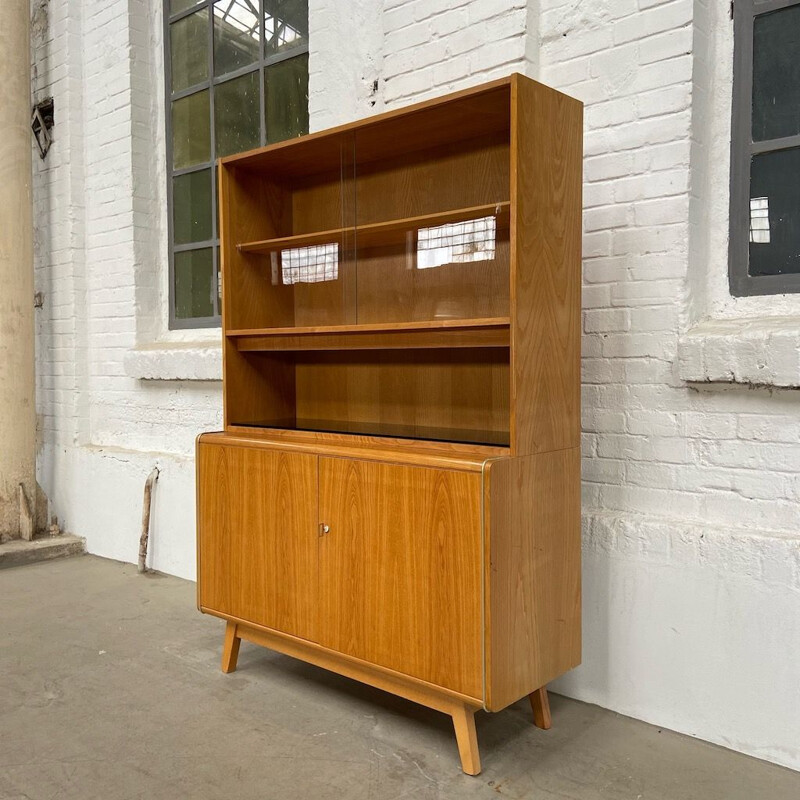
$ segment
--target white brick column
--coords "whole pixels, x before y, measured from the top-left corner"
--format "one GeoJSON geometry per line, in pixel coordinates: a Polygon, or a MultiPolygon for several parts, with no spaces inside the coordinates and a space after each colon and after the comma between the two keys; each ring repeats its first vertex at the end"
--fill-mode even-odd
{"type": "Polygon", "coordinates": [[[28,0],[8,0],[3,7],[3,23],[0,27],[0,185],[0,540],[20,536],[18,488],[21,484],[32,505],[35,500],[35,445],[33,275],[33,251],[31,195],[30,70],[30,8],[28,0]]]}

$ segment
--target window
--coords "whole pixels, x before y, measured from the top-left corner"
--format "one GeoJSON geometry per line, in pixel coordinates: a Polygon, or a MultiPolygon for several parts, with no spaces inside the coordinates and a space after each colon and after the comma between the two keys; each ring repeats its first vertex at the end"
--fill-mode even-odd
{"type": "Polygon", "coordinates": [[[734,84],[731,150],[731,191],[729,275],[731,293],[736,296],[800,292],[800,2],[782,0],[734,0],[734,84]]]}
{"type": "Polygon", "coordinates": [[[215,159],[299,135],[308,132],[308,0],[165,0],[165,70],[167,86],[167,144],[170,278],[170,325],[171,329],[219,325],[218,237],[215,159]]]}

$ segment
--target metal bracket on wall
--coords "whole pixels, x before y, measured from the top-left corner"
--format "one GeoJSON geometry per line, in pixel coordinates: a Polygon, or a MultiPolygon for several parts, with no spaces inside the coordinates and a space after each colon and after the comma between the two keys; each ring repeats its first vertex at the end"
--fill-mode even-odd
{"type": "Polygon", "coordinates": [[[34,105],[31,120],[31,127],[41,159],[44,159],[48,152],[53,141],[50,132],[54,123],[54,102],[53,98],[48,98],[34,105]]]}

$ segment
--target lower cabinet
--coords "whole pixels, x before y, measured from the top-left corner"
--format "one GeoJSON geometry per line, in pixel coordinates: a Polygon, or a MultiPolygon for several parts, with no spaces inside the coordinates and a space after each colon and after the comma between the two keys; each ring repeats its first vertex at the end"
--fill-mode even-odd
{"type": "Polygon", "coordinates": [[[329,649],[479,699],[483,697],[482,626],[481,477],[479,473],[285,452],[271,448],[199,443],[198,450],[199,566],[198,587],[200,608],[302,638],[329,649]]]}

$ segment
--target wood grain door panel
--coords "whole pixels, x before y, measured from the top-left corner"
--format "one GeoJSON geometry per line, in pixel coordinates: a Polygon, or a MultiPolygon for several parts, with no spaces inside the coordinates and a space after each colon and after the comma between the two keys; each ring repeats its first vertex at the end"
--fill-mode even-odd
{"type": "Polygon", "coordinates": [[[477,698],[482,698],[481,633],[481,478],[479,474],[336,458],[319,457],[320,520],[330,528],[320,541],[320,643],[327,647],[477,698]]]}
{"type": "Polygon", "coordinates": [[[201,607],[314,641],[316,633],[316,588],[318,579],[317,484],[316,456],[308,454],[296,454],[251,447],[202,444],[198,445],[199,515],[199,594],[201,607]]]}

